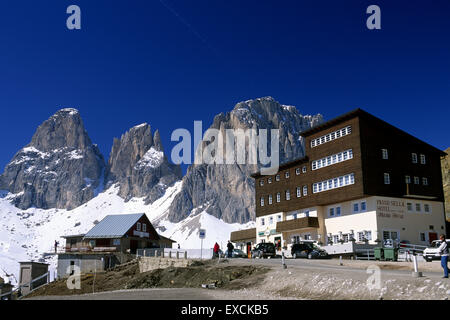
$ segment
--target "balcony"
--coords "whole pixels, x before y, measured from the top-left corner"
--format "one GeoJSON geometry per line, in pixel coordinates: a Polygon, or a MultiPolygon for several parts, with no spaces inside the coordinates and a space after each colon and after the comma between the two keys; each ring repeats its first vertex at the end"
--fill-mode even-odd
{"type": "Polygon", "coordinates": [[[319,224],[318,219],[317,217],[303,217],[305,218],[301,218],[290,220],[279,222],[277,222],[276,229],[277,232],[283,232],[309,228],[319,228],[319,224]]]}
{"type": "Polygon", "coordinates": [[[68,253],[72,253],[70,252],[77,253],[83,253],[102,252],[113,252],[117,250],[117,247],[94,247],[94,248],[86,246],[82,246],[84,247],[65,247],[65,252],[68,253]]]}

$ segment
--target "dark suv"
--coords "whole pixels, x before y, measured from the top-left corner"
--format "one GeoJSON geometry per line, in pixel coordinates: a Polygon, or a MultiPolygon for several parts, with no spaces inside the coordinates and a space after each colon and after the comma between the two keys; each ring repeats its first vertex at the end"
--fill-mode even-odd
{"type": "Polygon", "coordinates": [[[276,256],[275,245],[272,243],[259,243],[252,251],[252,258],[254,258],[275,257],[276,256]]]}
{"type": "Polygon", "coordinates": [[[316,246],[312,243],[295,243],[297,244],[293,244],[291,250],[291,254],[294,259],[297,258],[320,259],[323,258],[330,258],[330,257],[326,251],[316,246]]]}

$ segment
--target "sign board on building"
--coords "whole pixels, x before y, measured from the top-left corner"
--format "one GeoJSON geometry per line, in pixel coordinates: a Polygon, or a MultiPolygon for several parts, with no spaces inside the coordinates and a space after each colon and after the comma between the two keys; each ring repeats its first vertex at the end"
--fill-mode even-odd
{"type": "Polygon", "coordinates": [[[403,219],[404,218],[405,210],[405,205],[404,201],[400,200],[386,200],[378,199],[377,202],[377,213],[378,217],[403,219]]]}
{"type": "Polygon", "coordinates": [[[206,235],[206,230],[204,229],[199,229],[199,238],[201,239],[205,239],[206,235]]]}

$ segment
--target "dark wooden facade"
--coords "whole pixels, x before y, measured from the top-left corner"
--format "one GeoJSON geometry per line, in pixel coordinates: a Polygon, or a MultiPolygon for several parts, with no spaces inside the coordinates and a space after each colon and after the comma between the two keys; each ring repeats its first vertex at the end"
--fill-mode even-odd
{"type": "Polygon", "coordinates": [[[170,241],[174,242],[173,240],[166,238],[162,239],[158,234],[145,214],[124,234],[120,237],[114,238],[104,237],[106,238],[90,238],[83,235],[66,236],[66,244],[65,251],[73,253],[102,252],[129,253],[135,254],[137,249],[152,248],[160,248],[162,243],[164,247],[167,247],[170,241]],[[141,223],[140,232],[138,229],[136,224],[141,223]],[[144,223],[146,226],[146,230],[144,233],[143,228],[144,223]]]}
{"type": "Polygon", "coordinates": [[[270,176],[262,176],[258,173],[251,175],[255,179],[256,217],[259,217],[279,212],[287,212],[310,207],[321,206],[362,198],[366,196],[374,196],[405,197],[438,201],[443,201],[442,177],[440,167],[440,158],[445,153],[362,110],[358,109],[302,133],[305,140],[305,157],[280,166],[278,174],[280,181],[276,181],[276,175],[270,176]],[[355,183],[350,185],[314,194],[312,184],[353,173],[355,183]],[[353,153],[353,158],[348,160],[312,171],[312,162],[328,156],[342,152],[351,149],[353,153]],[[311,148],[311,141],[327,134],[344,128],[351,125],[351,133],[339,138],[311,148]],[[390,184],[384,184],[384,173],[390,173],[390,184]],[[382,159],[382,149],[388,149],[388,160],[382,159]],[[407,189],[405,181],[406,174],[410,176],[412,180],[407,189]],[[412,153],[416,153],[418,157],[418,163],[412,163],[412,153]],[[420,164],[420,154],[424,154],[426,158],[426,164],[420,164]],[[415,176],[420,177],[420,185],[415,185],[413,180],[415,176]],[[297,197],[296,191],[297,187],[301,187],[301,197],[297,197]],[[428,178],[428,185],[424,186],[422,182],[423,177],[428,178]],[[285,194],[286,190],[290,191],[290,200],[286,200],[285,194]],[[273,203],[268,204],[268,194],[272,195],[273,203]],[[281,196],[281,201],[277,203],[276,198],[278,191],[281,196]],[[303,195],[303,186],[307,186],[307,196],[303,195]],[[264,196],[264,207],[260,203],[260,198],[264,196]],[[289,178],[285,177],[285,172],[289,172],[289,178]],[[264,186],[260,185],[260,180],[264,180],[264,186]],[[296,169],[300,169],[300,174],[296,174],[296,169]],[[273,183],[268,183],[270,177],[273,183]],[[302,171],[306,166],[306,172],[302,171]]]}

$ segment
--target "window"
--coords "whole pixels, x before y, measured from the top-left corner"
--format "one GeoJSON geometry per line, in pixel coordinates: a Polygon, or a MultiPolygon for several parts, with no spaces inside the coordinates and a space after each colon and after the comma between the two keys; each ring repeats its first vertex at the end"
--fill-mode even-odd
{"type": "Polygon", "coordinates": [[[281,214],[280,216],[279,214],[277,217],[277,222],[280,222],[282,218],[281,214]]]}
{"type": "Polygon", "coordinates": [[[417,163],[417,154],[416,153],[412,153],[412,163],[417,163]]]}
{"type": "Polygon", "coordinates": [[[297,197],[301,197],[301,188],[299,187],[296,188],[296,193],[297,197]]]}
{"type": "Polygon", "coordinates": [[[119,246],[120,244],[120,239],[113,239],[113,246],[119,246]]]}
{"type": "Polygon", "coordinates": [[[300,168],[296,168],[296,175],[300,175],[300,168]]]}
{"type": "Polygon", "coordinates": [[[305,217],[309,217],[310,213],[309,210],[306,210],[305,213],[304,211],[305,217]]]}
{"type": "Polygon", "coordinates": [[[141,230],[141,223],[138,222],[136,226],[136,230],[139,231],[141,230]]]}
{"type": "Polygon", "coordinates": [[[415,206],[416,212],[421,212],[421,204],[420,203],[416,203],[415,206]]]}
{"type": "Polygon", "coordinates": [[[398,240],[398,232],[396,231],[383,231],[383,240],[391,239],[394,240],[398,240]]]}
{"type": "Polygon", "coordinates": [[[265,224],[265,220],[263,217],[261,220],[261,226],[264,226],[265,224]]]}
{"type": "Polygon", "coordinates": [[[384,173],[384,184],[388,185],[389,183],[390,185],[390,177],[389,173],[384,173]]]}
{"type": "Polygon", "coordinates": [[[270,217],[269,220],[269,224],[272,225],[274,221],[273,222],[273,217],[270,217]]]}
{"type": "Polygon", "coordinates": [[[270,178],[272,177],[268,178],[268,184],[271,184],[272,182],[272,178],[270,178]]]}
{"type": "Polygon", "coordinates": [[[335,209],[334,208],[330,208],[329,211],[329,216],[332,217],[335,215],[335,209]]]}
{"type": "Polygon", "coordinates": [[[343,239],[346,244],[349,240],[349,235],[347,234],[343,234],[343,239]]]}
{"type": "Polygon", "coordinates": [[[421,232],[419,236],[420,240],[420,241],[425,242],[426,240],[426,238],[425,233],[421,232]]]}
{"type": "Polygon", "coordinates": [[[286,171],[285,173],[285,177],[287,180],[290,176],[289,171],[286,171]]]}
{"type": "MultiPolygon", "coordinates": [[[[353,158],[353,153],[351,149],[345,151],[313,161],[312,162],[312,170],[316,170],[325,167],[338,163],[348,160],[353,158]]],[[[304,166],[305,170],[306,172],[306,166],[305,168],[304,166]]]]}
{"type": "Polygon", "coordinates": [[[276,175],[276,181],[280,181],[280,175],[276,175]]]}
{"type": "Polygon", "coordinates": [[[419,183],[420,185],[420,181],[419,177],[414,177],[414,184],[418,185],[419,183]]]}
{"type": "Polygon", "coordinates": [[[407,175],[405,177],[405,183],[407,184],[411,184],[411,177],[407,175]]]}
{"type": "Polygon", "coordinates": [[[333,243],[339,243],[339,235],[333,235],[333,243]]]}
{"type": "Polygon", "coordinates": [[[278,192],[276,196],[276,201],[279,203],[281,200],[281,196],[279,192],[278,192]]]}
{"type": "Polygon", "coordinates": [[[260,206],[263,207],[264,205],[264,197],[261,197],[260,200],[260,206]]]}
{"type": "Polygon", "coordinates": [[[355,213],[359,211],[359,204],[358,203],[354,203],[353,206],[353,212],[355,212],[355,213]]]}
{"type": "Polygon", "coordinates": [[[361,210],[362,212],[366,211],[367,207],[366,209],[366,201],[362,201],[361,204],[361,210]]]}
{"type": "Polygon", "coordinates": [[[264,185],[264,181],[262,178],[260,181],[260,186],[263,186],[264,185]]]}
{"type": "Polygon", "coordinates": [[[355,183],[354,175],[353,173],[337,178],[329,179],[329,180],[316,183],[313,184],[313,193],[316,193],[333,189],[353,184],[355,183]],[[337,184],[337,179],[339,179],[339,187],[337,184]]]}
{"type": "Polygon", "coordinates": [[[305,166],[303,166],[302,171],[304,173],[308,172],[307,171],[307,167],[305,166]]]}
{"type": "Polygon", "coordinates": [[[286,200],[290,200],[290,190],[286,190],[285,195],[286,200]]]}
{"type": "Polygon", "coordinates": [[[269,195],[268,198],[268,203],[270,206],[273,202],[272,195],[269,195]]]}
{"type": "Polygon", "coordinates": [[[336,208],[335,212],[336,210],[336,216],[340,216],[341,214],[341,207],[336,207],[335,210],[336,208]]]}
{"type": "Polygon", "coordinates": [[[312,148],[316,147],[320,145],[334,140],[344,136],[347,135],[351,134],[352,130],[351,131],[351,126],[349,126],[330,133],[318,138],[314,139],[312,139],[310,144],[312,148]]]}
{"type": "Polygon", "coordinates": [[[382,159],[388,159],[388,150],[386,149],[382,149],[382,159]]]}
{"type": "Polygon", "coordinates": [[[424,154],[420,154],[420,163],[422,164],[426,164],[426,158],[424,154]]]}
{"type": "Polygon", "coordinates": [[[358,242],[361,242],[365,240],[364,232],[358,232],[357,234],[357,238],[358,242]]]}
{"type": "Polygon", "coordinates": [[[303,186],[303,196],[307,196],[308,192],[308,187],[307,186],[303,186]]]}
{"type": "Polygon", "coordinates": [[[372,239],[372,232],[370,231],[366,231],[365,234],[367,240],[371,241],[372,239]]]}
{"type": "Polygon", "coordinates": [[[424,204],[424,209],[425,213],[430,213],[430,205],[428,204],[424,204]]]}
{"type": "Polygon", "coordinates": [[[424,186],[428,186],[428,179],[425,177],[422,178],[422,183],[424,186]]]}
{"type": "Polygon", "coordinates": [[[145,232],[147,231],[147,227],[146,229],[147,225],[145,224],[146,223],[142,224],[142,231],[145,232]]]}
{"type": "Polygon", "coordinates": [[[407,203],[407,210],[411,212],[413,211],[412,203],[407,203]]]}
{"type": "Polygon", "coordinates": [[[295,213],[294,212],[293,217],[294,220],[297,219],[297,213],[295,213]]]}

